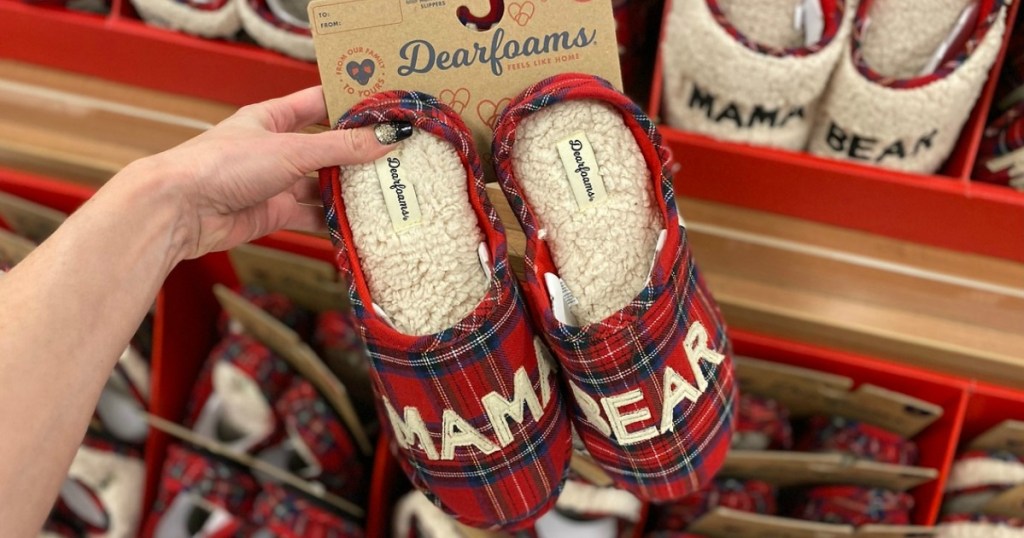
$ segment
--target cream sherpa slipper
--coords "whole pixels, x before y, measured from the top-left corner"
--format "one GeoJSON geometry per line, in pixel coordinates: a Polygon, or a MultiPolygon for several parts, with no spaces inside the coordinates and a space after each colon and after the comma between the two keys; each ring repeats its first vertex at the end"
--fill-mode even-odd
{"type": "Polygon", "coordinates": [[[181,31],[203,37],[212,38],[231,37],[241,29],[241,22],[237,5],[242,0],[131,0],[132,4],[146,22],[158,26],[181,31]]]}
{"type": "Polygon", "coordinates": [[[302,0],[236,0],[243,28],[255,41],[264,47],[303,60],[312,61],[316,59],[306,8],[308,1],[302,0]]]}
{"type": "Polygon", "coordinates": [[[144,480],[144,466],[139,454],[135,450],[120,446],[90,434],[75,456],[60,492],[60,500],[64,510],[90,530],[89,536],[108,538],[130,538],[136,536],[141,520],[142,496],[144,480]]]}
{"type": "Polygon", "coordinates": [[[848,35],[852,13],[847,0],[824,0],[812,2],[797,0],[773,0],[754,2],[730,0],[673,0],[667,23],[662,52],[665,118],[669,125],[726,140],[766,145],[797,150],[805,147],[818,103],[848,35]]]}
{"type": "Polygon", "coordinates": [[[149,398],[149,366],[146,360],[130,345],[122,354],[101,395],[95,412],[106,431],[120,440],[133,443],[141,443],[145,441],[148,431],[148,423],[146,414],[149,398]]]}
{"type": "Polygon", "coordinates": [[[1000,47],[1005,26],[1006,9],[1003,0],[924,0],[909,2],[902,0],[863,0],[859,7],[849,49],[842,56],[816,120],[809,147],[812,153],[912,172],[931,173],[937,171],[950,154],[987,78],[1000,47]],[[955,34],[963,39],[950,39],[955,34]]]}

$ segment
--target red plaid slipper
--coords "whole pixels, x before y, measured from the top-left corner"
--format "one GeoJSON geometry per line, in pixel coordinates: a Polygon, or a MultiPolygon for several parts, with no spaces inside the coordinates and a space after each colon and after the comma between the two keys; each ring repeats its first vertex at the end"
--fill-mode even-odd
{"type": "Polygon", "coordinates": [[[833,452],[849,454],[856,457],[882,463],[905,465],[913,465],[917,463],[918,451],[916,443],[877,426],[836,416],[831,417],[816,416],[809,418],[806,434],[801,437],[796,446],[798,451],[819,452],[833,452]]]}
{"type": "Polygon", "coordinates": [[[158,496],[147,522],[143,536],[155,538],[167,538],[185,536],[202,536],[211,538],[235,536],[252,510],[254,500],[259,488],[254,478],[238,466],[184,445],[174,444],[169,447],[166,461],[163,468],[158,496]]]}
{"type": "Polygon", "coordinates": [[[492,151],[501,185],[527,237],[525,292],[536,322],[541,326],[560,364],[572,397],[571,416],[589,452],[621,488],[653,502],[679,499],[708,483],[721,466],[730,443],[735,395],[730,348],[719,309],[702,281],[688,247],[685,229],[678,215],[665,150],[655,126],[636,105],[604,81],[588,75],[564,74],[542,81],[518,96],[498,119],[492,151]]]}
{"type": "Polygon", "coordinates": [[[853,486],[821,486],[807,490],[793,508],[791,516],[796,518],[819,522],[859,526],[868,524],[907,525],[911,523],[910,512],[914,506],[914,499],[908,493],[876,488],[853,486]]]}
{"type": "Polygon", "coordinates": [[[789,450],[793,445],[792,428],[789,417],[789,411],[776,400],[749,394],[741,394],[738,405],[736,427],[731,446],[735,449],[752,450],[789,450]]]}
{"type": "Polygon", "coordinates": [[[435,98],[416,92],[381,93],[355,106],[338,122],[341,129],[399,121],[409,122],[417,130],[392,153],[371,166],[321,169],[320,177],[328,226],[337,251],[337,266],[350,284],[349,295],[370,359],[372,384],[378,396],[378,413],[391,428],[400,464],[415,486],[440,507],[468,525],[514,529],[526,527],[553,505],[566,475],[570,453],[570,427],[550,362],[543,355],[508,263],[504,229],[486,194],[481,166],[469,132],[457,114],[435,98]],[[394,294],[399,289],[418,294],[424,285],[436,291],[415,301],[394,294]],[[435,268],[469,256],[469,265],[438,273],[435,268]],[[366,214],[372,203],[381,204],[375,214],[366,214]],[[385,199],[394,201],[392,214],[385,209],[385,199]],[[374,218],[392,219],[367,228],[374,218]],[[389,271],[367,269],[387,264],[389,271]],[[442,186],[449,193],[442,203],[442,186]],[[465,315],[451,305],[467,308],[465,315]]]}
{"type": "Polygon", "coordinates": [[[319,481],[331,492],[358,503],[365,499],[369,481],[365,471],[368,466],[359,456],[350,434],[334,411],[311,383],[303,378],[296,380],[292,386],[275,404],[275,408],[283,423],[291,447],[290,459],[298,459],[298,468],[292,465],[280,465],[306,479],[319,481]]]}
{"type": "Polygon", "coordinates": [[[262,492],[256,498],[251,519],[254,530],[245,534],[252,536],[271,536],[283,538],[361,538],[365,535],[362,527],[312,498],[278,484],[272,482],[264,484],[262,492]]]}

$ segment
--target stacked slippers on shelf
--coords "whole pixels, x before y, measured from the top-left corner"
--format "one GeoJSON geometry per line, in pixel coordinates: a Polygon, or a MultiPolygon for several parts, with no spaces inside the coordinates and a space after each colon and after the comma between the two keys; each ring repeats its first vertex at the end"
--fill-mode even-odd
{"type": "Polygon", "coordinates": [[[380,137],[396,143],[393,153],[375,163],[323,169],[320,176],[327,221],[354,312],[370,355],[370,376],[382,421],[395,444],[398,462],[414,486],[432,503],[464,525],[509,531],[528,529],[554,506],[565,486],[572,451],[571,428],[616,486],[643,501],[678,499],[709,483],[722,464],[730,439],[735,394],[729,347],[719,311],[698,273],[678,214],[659,133],[640,109],[605,81],[583,74],[565,74],[541,81],[514,98],[496,122],[493,153],[500,184],[527,237],[524,292],[510,269],[504,228],[485,191],[481,161],[464,122],[451,108],[425,93],[398,91],[380,93],[356,105],[339,119],[339,129],[377,125],[380,137]]]}
{"type": "MultiPolygon", "coordinates": [[[[871,524],[894,525],[910,525],[914,500],[908,493],[881,488],[850,485],[822,485],[779,488],[763,480],[720,477],[706,488],[679,501],[653,507],[648,525],[648,536],[652,538],[676,536],[684,532],[703,516],[718,507],[759,514],[781,516],[817,522],[859,526],[871,524]]],[[[876,426],[837,416],[814,416],[800,420],[791,420],[787,409],[774,399],[743,393],[738,407],[736,432],[732,444],[736,450],[794,450],[817,453],[840,453],[859,459],[898,465],[914,465],[917,460],[917,446],[913,441],[876,426]]]]}
{"type": "Polygon", "coordinates": [[[81,536],[118,538],[136,536],[140,526],[143,512],[142,500],[145,477],[143,453],[149,430],[146,414],[149,406],[150,367],[148,359],[151,349],[152,319],[150,315],[120,358],[103,390],[92,422],[80,447],[73,460],[54,507],[40,535],[47,537],[77,537],[81,536]]]}
{"type": "Polygon", "coordinates": [[[953,465],[946,485],[938,536],[948,538],[997,537],[1024,537],[1024,513],[1020,512],[1021,500],[1024,496],[1024,461],[1019,455],[1007,450],[991,449],[968,449],[959,456],[953,465]]]}
{"type": "Polygon", "coordinates": [[[950,154],[982,88],[1001,45],[1006,22],[1006,3],[1002,0],[863,0],[859,3],[843,0],[775,0],[753,3],[730,0],[672,0],[663,40],[664,116],[668,125],[729,141],[765,145],[914,172],[933,173],[939,169],[950,154]]]}
{"type": "Polygon", "coordinates": [[[132,0],[133,5],[144,20],[151,24],[207,38],[232,38],[242,29],[261,46],[302,60],[313,61],[315,56],[306,8],[309,0],[132,0]]]}
{"type": "Polygon", "coordinates": [[[1024,190],[1024,170],[1019,163],[1024,157],[1024,152],[1020,151],[1024,146],[1024,33],[1019,32],[1011,36],[990,119],[983,133],[972,178],[976,180],[1003,185],[1020,190],[1024,190]]]}
{"type": "MultiPolygon", "coordinates": [[[[566,536],[593,538],[627,538],[635,535],[637,523],[642,519],[642,503],[633,495],[618,488],[597,486],[571,473],[552,510],[541,517],[531,527],[515,532],[514,536],[522,538],[560,538],[566,536]]],[[[450,538],[501,537],[509,535],[466,528],[429,501],[423,493],[413,490],[400,498],[395,507],[391,534],[396,538],[450,538]]]]}
{"type": "MultiPolygon", "coordinates": [[[[171,443],[162,471],[156,501],[146,523],[144,535],[159,538],[186,536],[284,536],[363,537],[361,518],[367,501],[369,463],[361,454],[344,422],[309,380],[295,371],[287,361],[224,315],[220,324],[222,338],[212,351],[193,390],[184,425],[196,436],[213,442],[229,452],[245,454],[299,478],[303,487],[257,467],[252,469],[181,440],[171,443]]],[[[349,339],[355,328],[336,312],[315,314],[300,308],[284,295],[247,287],[242,296],[320,349],[349,339]]]]}

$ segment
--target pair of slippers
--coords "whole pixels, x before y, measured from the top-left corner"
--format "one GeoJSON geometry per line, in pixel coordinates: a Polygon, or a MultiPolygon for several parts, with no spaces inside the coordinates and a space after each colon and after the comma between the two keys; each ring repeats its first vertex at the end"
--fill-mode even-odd
{"type": "Polygon", "coordinates": [[[634,103],[599,78],[567,73],[539,82],[514,99],[497,120],[492,151],[500,184],[526,235],[524,297],[510,268],[504,228],[485,191],[481,162],[465,124],[452,109],[428,94],[399,91],[378,94],[354,106],[337,124],[341,129],[408,121],[414,132],[377,163],[322,169],[320,176],[328,226],[338,252],[337,265],[350,284],[350,299],[370,356],[371,378],[383,423],[389,424],[405,474],[432,502],[467,525],[491,528],[524,529],[552,507],[566,478],[571,450],[571,423],[592,455],[619,487],[644,500],[664,501],[682,497],[707,483],[722,464],[729,445],[735,396],[729,345],[719,311],[696,269],[676,207],[665,153],[656,128],[634,103]]]}
{"type": "Polygon", "coordinates": [[[775,0],[753,3],[730,0],[673,0],[664,38],[665,114],[669,125],[731,141],[768,145],[907,171],[935,173],[951,153],[999,51],[1006,22],[1005,0],[930,0],[914,2],[892,0],[822,0],[775,0]]]}
{"type": "Polygon", "coordinates": [[[132,0],[132,4],[144,20],[152,24],[207,38],[231,38],[242,29],[261,46],[302,60],[315,61],[315,55],[306,7],[309,0],[132,0]]]}

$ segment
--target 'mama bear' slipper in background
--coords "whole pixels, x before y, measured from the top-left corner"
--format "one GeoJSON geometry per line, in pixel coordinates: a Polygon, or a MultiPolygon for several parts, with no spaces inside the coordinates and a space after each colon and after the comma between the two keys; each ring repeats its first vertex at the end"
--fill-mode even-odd
{"type": "Polygon", "coordinates": [[[845,43],[851,25],[852,15],[848,0],[824,0],[808,2],[785,0],[747,2],[732,0],[673,0],[663,43],[664,99],[666,122],[671,126],[727,140],[800,150],[806,146],[818,103],[845,43]],[[815,13],[799,11],[808,5],[815,13]],[[795,15],[801,22],[800,28],[793,23],[795,15]]]}
{"type": "Polygon", "coordinates": [[[525,291],[536,322],[546,335],[573,398],[569,413],[588,451],[620,487],[645,500],[660,502],[677,499],[706,485],[720,468],[730,444],[736,398],[730,348],[719,309],[698,274],[676,206],[665,152],[656,128],[636,105],[606,82],[590,75],[564,74],[539,82],[514,99],[497,121],[493,153],[500,184],[527,237],[525,291]]]}
{"type": "Polygon", "coordinates": [[[399,450],[398,461],[415,486],[442,508],[465,524],[513,529],[526,527],[552,506],[565,478],[570,452],[570,428],[554,372],[533,330],[509,265],[503,226],[486,196],[481,166],[469,132],[456,113],[433,97],[413,92],[387,92],[362,101],[339,120],[339,129],[376,125],[383,130],[414,127],[411,137],[397,144],[393,152],[373,163],[320,170],[321,185],[338,267],[350,285],[350,299],[370,356],[371,374],[382,422],[388,424],[399,450]]]}
{"type": "Polygon", "coordinates": [[[950,154],[982,88],[1002,43],[1006,14],[1004,0],[861,0],[849,47],[841,57],[819,112],[809,146],[811,152],[819,155],[867,163],[905,171],[932,173],[937,171],[950,154]]]}

